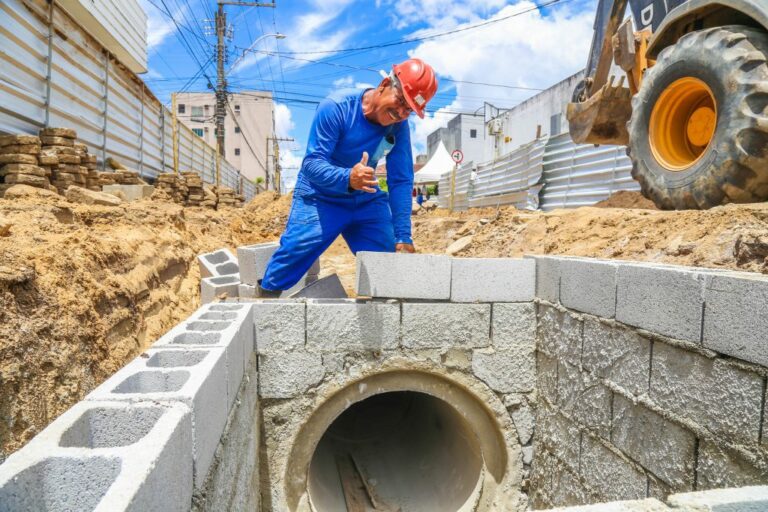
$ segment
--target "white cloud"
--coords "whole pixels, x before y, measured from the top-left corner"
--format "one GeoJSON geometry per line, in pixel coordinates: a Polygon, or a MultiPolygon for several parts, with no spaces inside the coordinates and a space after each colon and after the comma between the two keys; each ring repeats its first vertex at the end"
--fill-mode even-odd
{"type": "MultiPolygon", "coordinates": [[[[162,45],[166,38],[177,29],[172,19],[162,12],[147,0],[140,0],[141,6],[147,14],[147,44],[149,49],[162,45]]],[[[181,19],[188,9],[185,6],[172,13],[174,19],[181,19]]]]}
{"type": "Polygon", "coordinates": [[[295,127],[295,124],[292,119],[292,113],[289,107],[285,104],[276,102],[274,114],[275,116],[275,130],[278,137],[285,138],[290,137],[292,131],[295,127]]]}
{"type": "MultiPolygon", "coordinates": [[[[408,54],[423,59],[434,67],[439,76],[454,80],[500,84],[519,87],[546,88],[573,74],[584,67],[589,46],[591,42],[594,10],[582,6],[577,13],[573,11],[565,4],[545,17],[537,10],[479,28],[422,43],[408,54]]],[[[442,111],[471,112],[482,106],[483,98],[497,106],[509,107],[536,93],[512,89],[461,83],[455,83],[456,98],[448,105],[423,120],[414,117],[412,139],[417,150],[424,151],[427,135],[450,120],[452,116],[438,113],[442,111]]],[[[493,14],[489,19],[501,18],[533,8],[535,4],[529,0],[523,0],[504,7],[493,14]]],[[[434,3],[433,0],[396,0],[399,2],[424,5],[434,3]]],[[[492,6],[494,2],[478,0],[467,4],[492,6]]],[[[439,92],[444,92],[447,85],[452,83],[444,80],[440,85],[439,92]]],[[[457,7],[446,12],[460,12],[461,8],[457,7]]],[[[457,29],[474,22],[456,25],[457,29]]]]}

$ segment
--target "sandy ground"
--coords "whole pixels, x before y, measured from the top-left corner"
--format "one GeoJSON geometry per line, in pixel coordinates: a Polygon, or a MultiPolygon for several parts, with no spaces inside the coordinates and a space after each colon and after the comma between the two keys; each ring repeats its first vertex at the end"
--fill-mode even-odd
{"type": "MultiPolygon", "coordinates": [[[[117,207],[83,206],[58,198],[34,196],[0,200],[0,234],[4,224],[10,223],[10,232],[0,238],[0,459],[23,445],[37,432],[196,308],[199,300],[199,273],[194,256],[210,250],[278,239],[288,214],[291,198],[262,194],[244,208],[218,212],[199,208],[184,208],[168,203],[144,201],[117,207]]],[[[717,207],[708,211],[661,212],[635,193],[616,195],[601,206],[545,213],[517,211],[513,208],[483,209],[454,214],[440,209],[414,215],[414,240],[419,251],[443,253],[455,239],[471,236],[471,242],[458,256],[484,257],[517,256],[527,253],[562,254],[654,261],[768,273],[768,204],[717,207]]],[[[337,271],[349,293],[354,291],[355,261],[341,239],[322,256],[322,275],[337,271]]]]}

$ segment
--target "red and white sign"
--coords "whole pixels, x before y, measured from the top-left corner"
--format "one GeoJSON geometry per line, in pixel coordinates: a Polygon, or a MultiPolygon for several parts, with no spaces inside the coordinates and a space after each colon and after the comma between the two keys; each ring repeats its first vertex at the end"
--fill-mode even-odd
{"type": "Polygon", "coordinates": [[[464,156],[461,150],[457,149],[454,149],[451,154],[451,158],[458,164],[462,162],[464,157],[464,156]]]}

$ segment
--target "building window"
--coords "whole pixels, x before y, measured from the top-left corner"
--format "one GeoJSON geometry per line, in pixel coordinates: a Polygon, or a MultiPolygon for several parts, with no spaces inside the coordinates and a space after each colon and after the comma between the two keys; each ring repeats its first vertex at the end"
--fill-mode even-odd
{"type": "Polygon", "coordinates": [[[203,111],[203,107],[199,106],[192,106],[191,109],[191,116],[193,121],[202,121],[204,116],[203,111]]]}
{"type": "Polygon", "coordinates": [[[470,129],[470,138],[477,138],[477,130],[475,129],[470,129]]]}
{"type": "Polygon", "coordinates": [[[185,104],[179,104],[178,107],[178,114],[185,114],[185,104]]]}
{"type": "Polygon", "coordinates": [[[240,150],[239,148],[235,148],[234,152],[235,156],[240,156],[240,150]]]}
{"type": "Polygon", "coordinates": [[[209,127],[205,126],[207,127],[204,127],[204,132],[207,134],[209,131],[209,127]]]}
{"type": "Polygon", "coordinates": [[[239,126],[235,126],[234,132],[237,133],[241,133],[241,130],[239,126]]]}
{"type": "Polygon", "coordinates": [[[548,135],[553,136],[557,135],[561,133],[561,114],[559,113],[551,116],[550,121],[550,131],[548,135]]]}
{"type": "Polygon", "coordinates": [[[235,114],[240,114],[240,105],[236,104],[235,103],[234,108],[235,114]]]}
{"type": "Polygon", "coordinates": [[[197,136],[202,137],[203,137],[203,129],[201,128],[193,128],[192,130],[197,136]]]}
{"type": "Polygon", "coordinates": [[[206,115],[208,115],[209,111],[209,105],[204,105],[205,116],[206,115]]]}

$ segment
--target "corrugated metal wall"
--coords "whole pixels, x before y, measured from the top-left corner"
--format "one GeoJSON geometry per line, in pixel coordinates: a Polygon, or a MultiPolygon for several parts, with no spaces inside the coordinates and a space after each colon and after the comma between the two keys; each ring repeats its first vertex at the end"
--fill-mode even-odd
{"type": "Polygon", "coordinates": [[[541,209],[546,210],[557,208],[569,208],[592,205],[607,198],[616,191],[623,190],[640,191],[639,184],[631,178],[632,165],[624,146],[597,146],[589,144],[575,144],[567,133],[551,138],[548,142],[543,164],[543,188],[541,194],[541,209]]]}
{"type": "Polygon", "coordinates": [[[438,201],[439,207],[461,210],[471,207],[513,205],[521,209],[551,209],[592,205],[607,198],[613,193],[620,190],[639,190],[639,185],[631,178],[631,164],[623,146],[603,146],[574,144],[567,132],[548,139],[538,139],[498,159],[476,165],[476,178],[471,182],[472,163],[466,164],[457,171],[455,183],[452,189],[452,173],[443,174],[439,187],[441,192],[438,201]]]}
{"type": "MultiPolygon", "coordinates": [[[[96,155],[103,170],[107,157],[114,157],[127,166],[137,169],[143,177],[152,180],[163,172],[173,172],[173,114],[155,98],[138,77],[115,61],[96,41],[75,24],[64,11],[41,0],[1,0],[0,5],[0,98],[0,133],[36,133],[45,126],[74,128],[91,153],[96,155]]],[[[198,172],[206,183],[216,183],[216,151],[180,122],[177,127],[179,170],[198,172]]],[[[248,200],[252,198],[256,188],[242,180],[239,172],[230,163],[221,160],[221,183],[243,192],[248,200]]]]}

